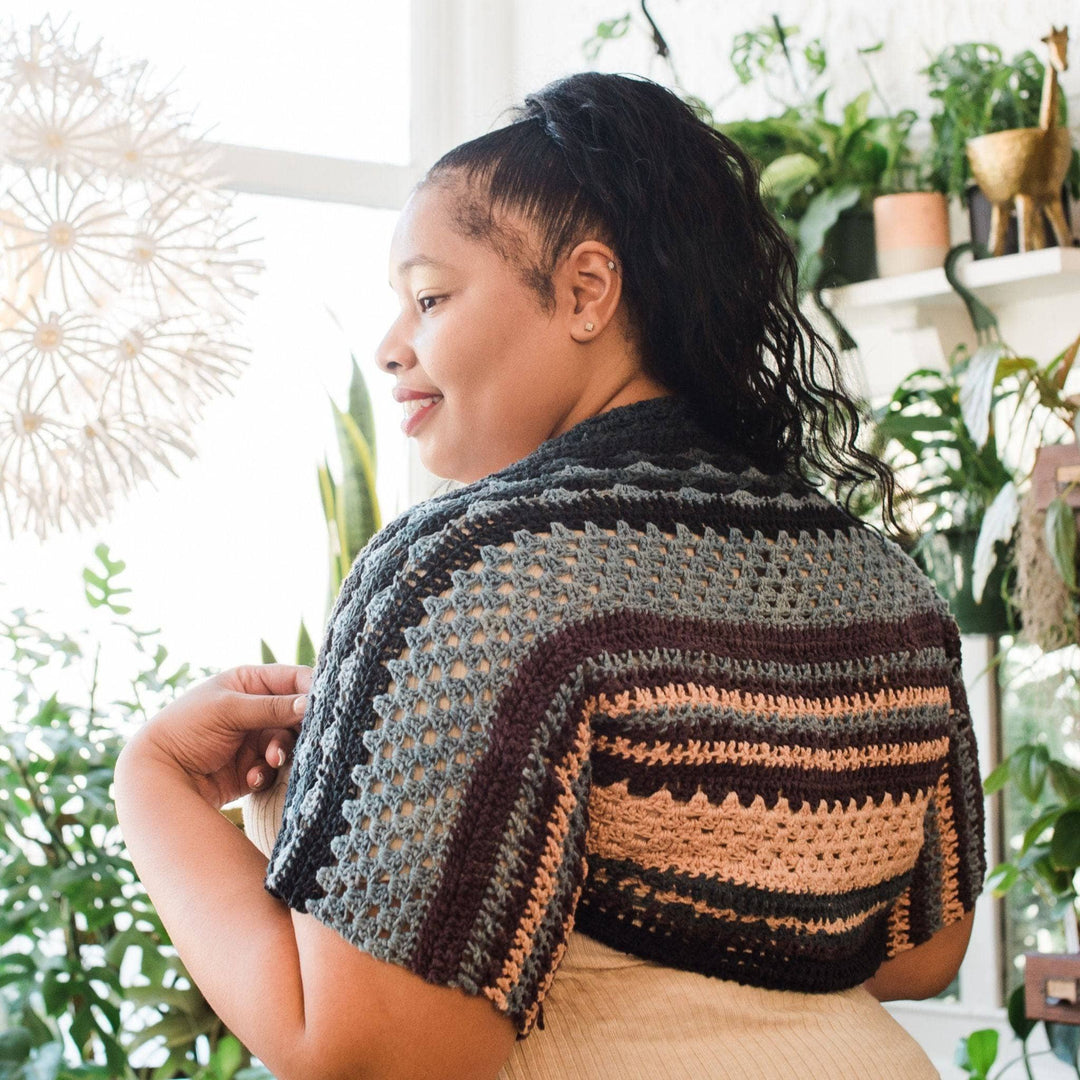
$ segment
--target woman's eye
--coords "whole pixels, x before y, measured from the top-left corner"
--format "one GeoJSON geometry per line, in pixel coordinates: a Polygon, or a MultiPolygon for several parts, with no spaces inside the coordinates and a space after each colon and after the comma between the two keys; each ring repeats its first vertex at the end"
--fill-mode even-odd
{"type": "Polygon", "coordinates": [[[426,312],[432,309],[424,305],[431,301],[433,307],[435,301],[441,298],[434,296],[426,296],[418,299],[418,303],[422,312],[426,312]]]}

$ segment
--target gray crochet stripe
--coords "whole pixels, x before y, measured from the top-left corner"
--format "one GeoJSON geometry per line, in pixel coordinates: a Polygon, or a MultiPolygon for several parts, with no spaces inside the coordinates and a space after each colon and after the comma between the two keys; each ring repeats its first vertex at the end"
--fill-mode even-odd
{"type": "MultiPolygon", "coordinates": [[[[361,735],[370,763],[352,767],[357,796],[341,808],[350,829],[333,840],[334,863],[317,871],[324,899],[309,901],[308,910],[376,957],[404,961],[413,954],[419,929],[437,891],[447,843],[457,823],[463,800],[447,797],[448,788],[463,792],[475,762],[488,743],[500,694],[536,643],[578,619],[628,610],[769,626],[825,628],[865,619],[902,618],[936,607],[937,597],[911,563],[891,557],[877,536],[854,530],[846,535],[805,537],[814,559],[782,533],[774,545],[733,531],[725,541],[709,528],[699,537],[681,525],[672,539],[650,524],[643,532],[621,522],[613,535],[587,522],[582,535],[553,522],[549,536],[516,531],[514,551],[488,545],[479,551],[482,570],[456,569],[448,593],[424,599],[427,622],[403,632],[411,655],[387,663],[396,688],[371,702],[383,725],[361,735]],[[424,746],[424,733],[435,731],[435,743],[424,746]],[[426,770],[420,779],[410,774],[418,765],[426,770]],[[449,675],[459,663],[465,674],[449,675]]],[[[319,779],[334,756],[339,727],[352,703],[350,666],[358,663],[356,653],[342,659],[331,719],[323,730],[328,752],[301,767],[321,766],[298,809],[301,834],[307,808],[319,805],[319,779]]],[[[567,719],[555,702],[534,737],[532,772],[521,779],[524,792],[534,789],[546,771],[545,750],[567,719]]],[[[494,919],[507,902],[516,867],[507,845],[484,911],[494,919]]],[[[472,970],[461,977],[474,980],[484,957],[483,944],[500,924],[486,919],[476,934],[472,970]]],[[[391,615],[388,589],[370,603],[366,618],[374,622],[391,615]]],[[[516,807],[510,834],[521,836],[534,802],[516,807]]],[[[438,535],[409,550],[418,562],[435,556],[438,535]]],[[[559,889],[569,888],[569,860],[563,860],[559,889]]],[[[478,504],[469,513],[481,518],[495,509],[478,504]]],[[[554,502],[574,501],[578,494],[567,491],[554,502]]]]}

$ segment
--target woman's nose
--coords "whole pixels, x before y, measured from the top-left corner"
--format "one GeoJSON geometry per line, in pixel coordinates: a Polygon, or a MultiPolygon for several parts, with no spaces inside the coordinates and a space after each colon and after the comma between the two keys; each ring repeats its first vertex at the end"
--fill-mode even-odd
{"type": "Polygon", "coordinates": [[[407,370],[416,364],[416,357],[399,325],[400,320],[395,320],[376,349],[375,360],[379,368],[385,372],[392,373],[407,370]]]}

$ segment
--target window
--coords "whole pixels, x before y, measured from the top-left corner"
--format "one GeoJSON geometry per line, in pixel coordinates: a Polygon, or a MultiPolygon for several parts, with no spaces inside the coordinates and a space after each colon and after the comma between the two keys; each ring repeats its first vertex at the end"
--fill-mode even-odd
{"type": "MultiPolygon", "coordinates": [[[[68,20],[84,50],[101,40],[105,56],[150,62],[149,88],[173,85],[179,110],[195,108],[195,130],[225,145],[224,165],[237,196],[238,221],[254,215],[252,255],[266,264],[245,329],[251,361],[230,395],[214,400],[194,435],[198,458],[179,462],[177,478],[161,470],[117,507],[112,519],[84,531],[51,535],[43,548],[34,536],[0,541],[0,593],[8,607],[43,608],[55,618],[84,619],[81,574],[100,540],[127,563],[135,617],[159,627],[174,658],[216,669],[259,660],[259,639],[264,637],[281,660],[292,660],[301,616],[317,643],[323,630],[329,573],[327,542],[316,477],[317,464],[338,459],[328,395],[344,405],[354,351],[375,403],[379,458],[378,486],[384,521],[404,509],[424,487],[410,486],[409,454],[398,428],[401,409],[389,398],[389,380],[375,369],[372,355],[398,307],[386,283],[388,246],[398,211],[418,173],[436,156],[445,79],[429,62],[439,47],[430,40],[453,14],[432,0],[400,4],[342,4],[337,0],[228,4],[199,0],[183,5],[124,6],[112,0],[74,0],[68,20]],[[424,121],[411,122],[415,104],[424,121]]],[[[5,12],[20,30],[58,12],[45,0],[13,0],[5,12]]]]}

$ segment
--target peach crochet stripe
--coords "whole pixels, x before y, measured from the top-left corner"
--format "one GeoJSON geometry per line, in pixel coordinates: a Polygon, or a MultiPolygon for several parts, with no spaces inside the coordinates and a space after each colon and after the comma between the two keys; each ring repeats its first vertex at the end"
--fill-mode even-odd
{"type": "Polygon", "coordinates": [[[878,805],[868,798],[862,806],[820,803],[815,810],[804,804],[795,812],[782,797],[771,810],[759,796],[746,808],[734,793],[715,806],[701,793],[685,803],[675,802],[666,789],[644,798],[630,795],[624,782],[610,787],[593,787],[587,851],[604,857],[629,859],[641,866],[707,877],[769,890],[832,894],[871,886],[910,871],[921,848],[928,793],[904,794],[896,804],[889,794],[878,805]],[[712,845],[702,845],[701,836],[711,835],[712,845]]]}
{"type": "Polygon", "coordinates": [[[729,741],[692,741],[683,744],[634,742],[623,736],[610,737],[600,735],[593,740],[593,751],[609,753],[644,764],[733,764],[839,772],[866,768],[930,762],[944,759],[949,749],[949,739],[945,737],[924,741],[827,750],[805,747],[729,741]]]}

